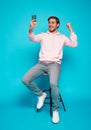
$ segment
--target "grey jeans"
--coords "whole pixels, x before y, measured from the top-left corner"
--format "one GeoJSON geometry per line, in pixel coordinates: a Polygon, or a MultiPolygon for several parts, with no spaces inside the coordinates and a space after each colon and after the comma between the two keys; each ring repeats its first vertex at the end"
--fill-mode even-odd
{"type": "Polygon", "coordinates": [[[53,62],[39,62],[39,63],[32,67],[24,76],[22,80],[24,84],[38,96],[41,96],[43,92],[39,88],[33,81],[34,80],[40,76],[41,75],[45,73],[46,72],[47,72],[49,77],[51,90],[52,98],[53,106],[53,110],[59,110],[59,96],[58,81],[60,73],[60,64],[53,62]]]}

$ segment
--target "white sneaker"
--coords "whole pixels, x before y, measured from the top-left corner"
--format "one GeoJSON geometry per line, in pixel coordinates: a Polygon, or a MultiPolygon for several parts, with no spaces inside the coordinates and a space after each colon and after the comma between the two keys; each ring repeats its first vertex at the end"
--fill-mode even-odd
{"type": "Polygon", "coordinates": [[[38,98],[37,109],[43,108],[41,107],[44,105],[44,101],[47,95],[44,91],[41,97],[40,95],[38,98]]]}
{"type": "Polygon", "coordinates": [[[54,112],[53,110],[53,114],[52,121],[54,123],[58,123],[59,121],[59,114],[57,110],[55,110],[54,112]]]}

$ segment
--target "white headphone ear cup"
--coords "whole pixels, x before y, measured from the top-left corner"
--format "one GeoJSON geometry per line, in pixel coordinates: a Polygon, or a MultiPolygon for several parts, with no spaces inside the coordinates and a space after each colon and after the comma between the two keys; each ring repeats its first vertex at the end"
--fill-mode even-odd
{"type": "Polygon", "coordinates": [[[59,24],[57,24],[57,27],[59,27],[59,24]]]}

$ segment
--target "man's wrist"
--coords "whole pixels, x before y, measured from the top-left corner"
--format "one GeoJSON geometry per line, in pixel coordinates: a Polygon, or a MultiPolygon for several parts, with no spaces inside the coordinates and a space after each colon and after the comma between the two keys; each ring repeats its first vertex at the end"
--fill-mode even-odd
{"type": "Polygon", "coordinates": [[[70,29],[70,33],[73,33],[74,32],[73,29],[70,29]]]}
{"type": "Polygon", "coordinates": [[[32,33],[33,32],[33,28],[30,28],[29,31],[29,33],[32,33]]]}

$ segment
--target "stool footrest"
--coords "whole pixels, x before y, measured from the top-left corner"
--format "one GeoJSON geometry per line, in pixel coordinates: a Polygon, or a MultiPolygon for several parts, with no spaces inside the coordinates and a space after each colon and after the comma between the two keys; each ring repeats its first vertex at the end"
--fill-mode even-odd
{"type": "MultiPolygon", "coordinates": [[[[43,102],[46,104],[50,104],[50,102],[43,102]]],[[[52,104],[53,104],[53,103],[52,102],[52,104]]]]}
{"type": "Polygon", "coordinates": [[[52,97],[46,97],[46,99],[50,99],[52,97]]]}

